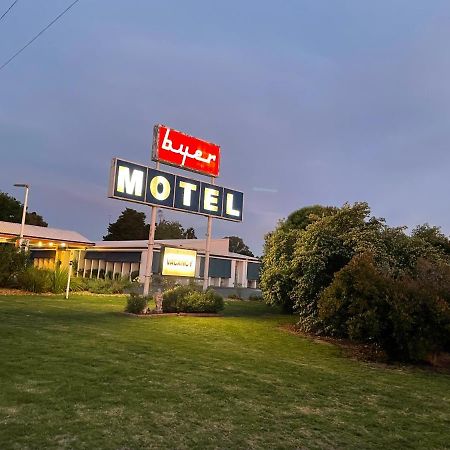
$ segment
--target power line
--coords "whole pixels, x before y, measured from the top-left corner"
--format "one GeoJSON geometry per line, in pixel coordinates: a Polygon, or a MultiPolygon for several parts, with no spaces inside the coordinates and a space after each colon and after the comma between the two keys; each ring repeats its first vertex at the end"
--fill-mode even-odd
{"type": "Polygon", "coordinates": [[[9,7],[2,15],[0,18],[0,22],[7,14],[14,6],[18,1],[19,0],[15,0],[9,7]]]}
{"type": "Polygon", "coordinates": [[[37,34],[25,45],[19,50],[10,58],[2,65],[0,67],[0,71],[4,68],[23,51],[30,45],[40,36],[56,22],[66,13],[77,3],[80,1],[76,0],[72,3],[62,12],[37,34]]]}

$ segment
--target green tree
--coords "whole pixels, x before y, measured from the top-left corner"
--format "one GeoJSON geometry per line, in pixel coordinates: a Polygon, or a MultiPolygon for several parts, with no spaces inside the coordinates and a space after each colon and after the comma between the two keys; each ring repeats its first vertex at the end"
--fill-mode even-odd
{"type": "MultiPolygon", "coordinates": [[[[23,205],[24,204],[6,193],[0,192],[0,220],[9,222],[20,223],[22,219],[23,205]]],[[[35,212],[27,212],[25,220],[26,224],[46,227],[49,225],[44,221],[43,217],[35,212]]]]}
{"type": "Polygon", "coordinates": [[[442,233],[440,227],[432,226],[427,223],[414,228],[411,235],[415,238],[420,239],[428,243],[444,255],[450,259],[450,242],[449,238],[442,233]]]}
{"type": "Polygon", "coordinates": [[[231,252],[240,254],[253,257],[254,255],[251,251],[249,247],[244,243],[243,239],[237,236],[226,236],[224,237],[229,239],[229,251],[231,252]]]}
{"type": "MultiPolygon", "coordinates": [[[[356,203],[352,205],[346,204],[340,208],[333,208],[321,216],[309,214],[310,223],[305,227],[287,227],[286,222],[281,222],[275,231],[266,237],[261,278],[261,285],[266,302],[283,305],[286,309],[291,308],[299,312],[300,318],[299,326],[306,331],[320,331],[322,326],[318,317],[317,300],[321,293],[332,281],[336,273],[348,264],[354,256],[370,251],[377,266],[390,276],[394,278],[413,275],[419,258],[425,258],[430,261],[440,262],[445,259],[442,252],[437,246],[415,233],[409,237],[405,232],[405,227],[388,227],[383,220],[370,216],[370,209],[367,203],[356,203]]],[[[441,238],[433,229],[431,235],[441,238]]]]}
{"type": "MultiPolygon", "coordinates": [[[[184,229],[181,224],[177,221],[171,221],[163,219],[158,223],[156,224],[155,235],[155,239],[159,240],[174,239],[196,239],[195,230],[191,227],[184,229]]],[[[147,227],[149,228],[149,224],[147,227]]]]}
{"type": "MultiPolygon", "coordinates": [[[[126,208],[119,217],[116,222],[108,224],[108,234],[102,239],[108,241],[131,240],[143,240],[149,238],[150,225],[145,223],[145,213],[136,211],[130,208],[126,208]]],[[[196,239],[195,230],[191,227],[184,229],[178,221],[171,221],[162,219],[156,224],[155,233],[155,240],[174,239],[196,239]]]]}
{"type": "Polygon", "coordinates": [[[136,211],[136,210],[130,208],[126,208],[119,217],[116,222],[108,224],[108,234],[102,238],[107,241],[134,240],[142,240],[148,238],[148,230],[145,221],[145,213],[136,211]]]}
{"type": "Polygon", "coordinates": [[[288,217],[282,224],[283,227],[289,228],[293,228],[301,230],[306,229],[307,226],[312,223],[316,220],[324,216],[330,215],[336,212],[337,208],[333,207],[320,205],[316,204],[317,205],[307,206],[297,210],[291,213],[288,217]]]}
{"type": "Polygon", "coordinates": [[[295,245],[300,230],[290,230],[280,226],[275,231],[266,235],[265,240],[261,274],[260,280],[260,284],[265,302],[272,305],[281,305],[286,312],[293,312],[294,306],[294,301],[291,295],[293,289],[295,285],[295,280],[293,276],[293,270],[292,261],[295,245]]]}

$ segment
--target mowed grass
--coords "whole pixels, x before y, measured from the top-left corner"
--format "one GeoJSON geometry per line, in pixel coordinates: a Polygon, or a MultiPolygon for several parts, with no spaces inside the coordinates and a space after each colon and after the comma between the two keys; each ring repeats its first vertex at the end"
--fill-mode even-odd
{"type": "Polygon", "coordinates": [[[252,302],[227,302],[224,318],[169,317],[142,319],[122,315],[124,300],[92,297],[74,297],[68,301],[52,297],[0,297],[0,449],[72,448],[76,449],[203,448],[277,448],[410,449],[450,448],[450,376],[411,367],[386,367],[347,359],[331,344],[317,343],[284,331],[279,325],[296,319],[281,315],[261,304],[252,302]]]}

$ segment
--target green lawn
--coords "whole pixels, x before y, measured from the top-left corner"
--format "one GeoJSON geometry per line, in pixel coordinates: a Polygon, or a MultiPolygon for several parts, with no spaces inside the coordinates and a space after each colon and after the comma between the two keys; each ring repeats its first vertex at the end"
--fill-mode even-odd
{"type": "Polygon", "coordinates": [[[0,297],[0,449],[53,448],[98,449],[181,448],[308,448],[370,449],[450,448],[450,376],[420,369],[376,366],[347,359],[333,345],[316,343],[281,330],[278,324],[294,320],[279,314],[258,303],[228,302],[223,318],[168,317],[141,319],[118,314],[123,308],[124,300],[90,297],[73,297],[70,301],[49,297],[0,297]]]}

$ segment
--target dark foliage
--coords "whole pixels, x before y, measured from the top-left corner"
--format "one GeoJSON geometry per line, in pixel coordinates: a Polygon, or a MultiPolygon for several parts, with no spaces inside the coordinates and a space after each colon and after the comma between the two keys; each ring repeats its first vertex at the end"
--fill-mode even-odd
{"type": "Polygon", "coordinates": [[[134,240],[143,240],[148,238],[148,231],[145,222],[145,213],[136,211],[136,210],[130,208],[126,208],[119,217],[116,222],[108,224],[108,234],[102,238],[107,241],[134,240]]]}
{"type": "Polygon", "coordinates": [[[9,244],[0,244],[0,287],[13,287],[17,286],[17,278],[20,273],[23,272],[30,263],[29,254],[23,251],[18,252],[17,248],[9,244]]]}
{"type": "Polygon", "coordinates": [[[198,287],[190,285],[191,286],[178,286],[172,289],[165,291],[163,295],[163,312],[195,312],[216,313],[224,308],[223,298],[212,290],[207,290],[206,292],[202,292],[198,287]]]}
{"type": "Polygon", "coordinates": [[[229,251],[231,252],[240,254],[253,257],[254,255],[251,251],[249,247],[244,243],[243,239],[237,236],[226,236],[224,237],[229,239],[229,251]]]}
{"type": "MultiPolygon", "coordinates": [[[[146,218],[145,213],[137,211],[131,208],[126,208],[119,217],[116,222],[108,224],[108,234],[102,238],[107,241],[134,240],[144,240],[149,238],[150,225],[145,223],[146,218]]],[[[170,239],[196,239],[195,231],[192,227],[184,229],[178,221],[170,221],[162,219],[159,223],[156,224],[155,235],[155,240],[170,239]]]]}
{"type": "MultiPolygon", "coordinates": [[[[13,197],[5,193],[0,192],[0,221],[5,221],[9,222],[20,223],[22,219],[23,205],[22,203],[13,197]]],[[[38,226],[46,227],[49,225],[44,221],[43,217],[35,212],[27,212],[25,220],[26,224],[38,226]]]]}
{"type": "Polygon", "coordinates": [[[135,293],[131,293],[127,299],[127,303],[125,309],[126,312],[136,314],[140,314],[144,312],[144,311],[147,307],[148,303],[147,298],[139,295],[135,293]]]}
{"type": "Polygon", "coordinates": [[[372,254],[362,254],[354,257],[347,266],[336,274],[332,283],[322,293],[318,302],[319,315],[326,334],[347,338],[380,346],[390,358],[397,360],[423,360],[430,354],[437,353],[448,348],[450,340],[450,304],[449,300],[450,272],[448,266],[423,260],[417,262],[414,275],[405,275],[395,278],[387,272],[378,268],[372,254]]]}
{"type": "Polygon", "coordinates": [[[291,213],[288,217],[283,223],[283,227],[286,229],[291,229],[304,230],[308,225],[312,223],[319,218],[328,215],[333,214],[337,208],[333,207],[318,205],[317,204],[310,206],[304,207],[291,213]]]}
{"type": "MultiPolygon", "coordinates": [[[[156,224],[155,235],[155,239],[159,240],[170,239],[196,239],[195,231],[192,227],[185,229],[182,226],[179,221],[169,221],[164,219],[156,224]]],[[[149,230],[149,225],[147,225],[147,237],[149,230]]]]}

